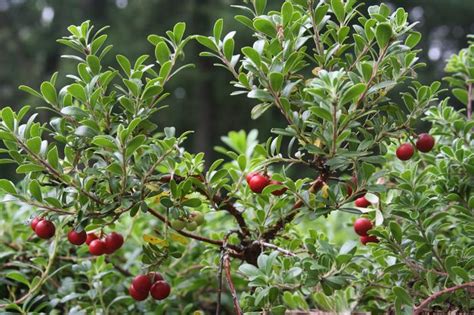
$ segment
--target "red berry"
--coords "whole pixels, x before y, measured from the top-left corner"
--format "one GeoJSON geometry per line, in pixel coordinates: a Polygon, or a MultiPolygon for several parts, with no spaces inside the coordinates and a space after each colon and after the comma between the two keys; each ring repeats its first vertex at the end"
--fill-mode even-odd
{"type": "Polygon", "coordinates": [[[89,233],[87,234],[86,243],[87,245],[91,245],[89,244],[94,240],[98,239],[97,235],[94,233],[89,233]]]}
{"type": "Polygon", "coordinates": [[[137,291],[132,284],[129,288],[129,293],[132,298],[137,301],[141,301],[145,300],[148,296],[148,291],[144,292],[137,291]]]}
{"type": "Polygon", "coordinates": [[[250,179],[257,174],[259,173],[256,172],[251,172],[246,175],[246,180],[249,185],[250,183],[250,179]]]}
{"type": "Polygon", "coordinates": [[[347,195],[350,196],[353,194],[353,189],[356,189],[357,187],[357,183],[358,181],[356,176],[354,174],[351,178],[351,181],[346,183],[346,185],[347,195]]]}
{"type": "Polygon", "coordinates": [[[360,197],[355,200],[355,204],[357,207],[366,208],[372,204],[364,197],[366,196],[361,196],[363,197],[360,197]]]}
{"type": "Polygon", "coordinates": [[[430,135],[426,133],[423,133],[418,136],[418,139],[416,143],[416,148],[420,151],[425,153],[431,151],[435,144],[435,139],[430,135]]]}
{"type": "Polygon", "coordinates": [[[403,143],[396,151],[396,155],[400,160],[404,161],[408,160],[413,156],[414,152],[414,147],[409,143],[403,143]]]}
{"type": "Polygon", "coordinates": [[[346,185],[347,195],[350,196],[352,195],[353,191],[351,184],[347,183],[346,185]]]}
{"type": "Polygon", "coordinates": [[[105,253],[107,248],[106,245],[106,243],[102,240],[98,239],[94,239],[89,245],[89,252],[93,255],[97,256],[101,255],[105,253]]]}
{"type": "Polygon", "coordinates": [[[160,273],[156,272],[152,272],[147,275],[151,278],[152,283],[154,283],[161,280],[164,280],[163,276],[160,273]]]}
{"type": "Polygon", "coordinates": [[[367,231],[368,231],[373,228],[372,222],[369,219],[365,218],[358,218],[354,223],[354,230],[358,235],[363,236],[367,236],[367,231]]]}
{"type": "Polygon", "coordinates": [[[255,174],[249,181],[249,185],[251,190],[256,193],[261,193],[265,187],[269,185],[270,181],[266,176],[259,174],[255,174]]]}
{"type": "Polygon", "coordinates": [[[368,236],[360,236],[360,239],[361,243],[365,245],[370,242],[377,243],[379,242],[378,238],[376,236],[370,235],[366,235],[368,236]]]}
{"type": "Polygon", "coordinates": [[[43,239],[48,239],[55,235],[55,227],[53,223],[51,221],[43,219],[38,222],[35,227],[35,232],[37,236],[43,239]]]}
{"type": "Polygon", "coordinates": [[[36,225],[42,220],[44,220],[40,217],[36,217],[31,221],[30,226],[33,231],[35,231],[36,225]]]}
{"type": "MultiPolygon", "coordinates": [[[[272,191],[272,194],[276,196],[280,196],[282,195],[286,192],[287,188],[286,187],[282,187],[282,188],[278,190],[272,191]]],[[[269,184],[274,185],[282,185],[282,182],[274,180],[271,180],[269,183],[269,184]]]]}
{"type": "Polygon", "coordinates": [[[168,297],[170,293],[171,289],[168,283],[164,281],[161,280],[154,283],[151,288],[150,291],[152,297],[157,300],[162,300],[168,297]]]}
{"type": "Polygon", "coordinates": [[[81,245],[85,242],[86,242],[87,237],[87,233],[85,231],[77,232],[75,230],[71,230],[68,234],[68,239],[71,244],[76,245],[81,245]]]}
{"type": "Polygon", "coordinates": [[[142,293],[146,293],[148,294],[152,285],[152,283],[151,278],[147,275],[137,275],[132,281],[131,285],[137,292],[142,293]]]}
{"type": "Polygon", "coordinates": [[[106,253],[109,254],[113,253],[114,252],[120,248],[123,245],[124,241],[123,237],[122,235],[115,232],[111,232],[105,239],[105,241],[107,248],[106,253]]]}

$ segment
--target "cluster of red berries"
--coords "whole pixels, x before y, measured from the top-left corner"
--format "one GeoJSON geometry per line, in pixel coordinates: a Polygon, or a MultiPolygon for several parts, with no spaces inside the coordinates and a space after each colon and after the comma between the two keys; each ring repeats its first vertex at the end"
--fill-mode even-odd
{"type": "MultiPolygon", "coordinates": [[[[416,144],[416,148],[420,151],[426,153],[432,150],[435,144],[435,139],[430,135],[426,133],[421,133],[418,137],[416,144]]],[[[411,143],[405,143],[398,147],[396,151],[396,155],[400,160],[404,161],[408,160],[414,155],[415,149],[411,143]]]]}
{"type": "Polygon", "coordinates": [[[373,228],[373,224],[372,223],[369,219],[365,218],[358,218],[354,223],[354,230],[360,237],[360,239],[361,243],[365,245],[370,242],[378,243],[379,241],[377,237],[372,235],[368,235],[367,232],[373,228]]]}
{"type": "Polygon", "coordinates": [[[132,298],[137,301],[142,301],[146,299],[149,294],[156,300],[162,300],[168,297],[171,291],[171,287],[164,279],[161,274],[156,272],[154,272],[144,275],[139,275],[135,277],[130,285],[129,289],[129,293],[132,298]]]}
{"type": "Polygon", "coordinates": [[[105,254],[111,254],[121,248],[124,243],[124,240],[122,235],[118,233],[114,232],[100,238],[94,233],[87,233],[87,234],[83,231],[78,233],[73,230],[68,233],[68,238],[71,243],[76,245],[80,245],[85,242],[89,247],[89,251],[92,255],[99,256],[105,254]],[[72,242],[77,240],[79,244],[72,242]],[[75,235],[79,235],[78,237],[75,235]]]}
{"type": "Polygon", "coordinates": [[[37,236],[43,239],[49,239],[54,236],[55,232],[55,224],[50,221],[46,219],[40,217],[36,217],[31,221],[30,226],[37,236]]]}
{"type": "MultiPolygon", "coordinates": [[[[250,172],[250,173],[246,175],[246,180],[251,190],[255,193],[261,193],[266,186],[270,185],[282,185],[281,181],[272,180],[266,175],[265,174],[261,174],[257,172],[250,172]]],[[[284,194],[288,188],[284,187],[283,188],[276,190],[272,191],[271,193],[276,196],[280,196],[284,194]]]]}
{"type": "MultiPolygon", "coordinates": [[[[67,236],[70,243],[78,246],[86,243],[89,247],[89,252],[93,255],[112,254],[122,246],[124,242],[123,236],[119,233],[113,232],[100,239],[95,233],[87,233],[84,231],[79,231],[71,230],[67,236]]],[[[49,239],[55,235],[55,224],[48,220],[40,217],[36,217],[31,221],[30,226],[37,236],[43,239],[49,239]]]]}

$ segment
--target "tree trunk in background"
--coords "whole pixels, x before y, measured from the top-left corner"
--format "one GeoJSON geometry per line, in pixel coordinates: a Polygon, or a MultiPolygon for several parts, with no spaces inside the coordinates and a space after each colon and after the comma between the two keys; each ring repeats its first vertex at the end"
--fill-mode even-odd
{"type": "MultiPolygon", "coordinates": [[[[198,81],[192,94],[197,99],[196,104],[199,106],[192,111],[196,111],[195,123],[194,148],[195,152],[204,152],[208,163],[212,161],[214,153],[211,141],[215,132],[215,111],[217,107],[216,101],[213,92],[213,84],[212,77],[207,75],[213,71],[213,66],[212,61],[207,58],[199,58],[197,64],[198,73],[202,69],[203,76],[198,81]]],[[[208,10],[215,4],[213,0],[195,0],[192,20],[193,28],[197,34],[208,34],[212,29],[212,23],[208,10]]],[[[199,53],[200,46],[198,46],[195,55],[199,53]]]]}

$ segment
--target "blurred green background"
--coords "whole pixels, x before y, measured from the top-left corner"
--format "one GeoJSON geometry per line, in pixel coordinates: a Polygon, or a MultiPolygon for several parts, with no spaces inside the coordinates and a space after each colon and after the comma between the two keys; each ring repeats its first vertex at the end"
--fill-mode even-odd
{"type": "MultiPolygon", "coordinates": [[[[162,34],[180,20],[188,24],[188,33],[209,34],[215,19],[224,17],[226,31],[235,30],[239,31],[236,37],[238,45],[243,46],[251,40],[249,32],[233,20],[233,15],[241,13],[236,9],[230,8],[230,4],[240,4],[242,0],[45,0],[0,0],[0,107],[11,106],[17,109],[24,105],[43,106],[38,99],[34,99],[18,90],[19,85],[24,84],[36,88],[54,72],[59,70],[60,84],[69,84],[64,74],[74,69],[71,61],[61,59],[60,55],[68,53],[66,48],[59,45],[55,40],[66,34],[66,27],[90,19],[98,28],[109,24],[109,43],[114,44],[113,54],[109,54],[108,65],[117,66],[111,56],[120,53],[133,59],[144,53],[153,55],[153,47],[146,41],[146,35],[154,33],[162,34]]],[[[175,78],[168,87],[171,94],[167,101],[171,108],[159,112],[157,119],[161,128],[168,126],[177,126],[177,131],[196,130],[186,145],[193,152],[205,151],[209,160],[216,157],[212,147],[220,142],[219,138],[231,130],[259,128],[260,140],[264,140],[272,126],[283,123],[277,112],[268,113],[257,121],[251,121],[250,116],[252,101],[242,96],[229,96],[233,88],[227,83],[232,79],[224,69],[214,68],[211,60],[198,57],[200,47],[193,42],[187,49],[187,60],[196,64],[197,71],[188,70],[175,78]]],[[[409,13],[412,22],[418,21],[417,29],[424,35],[419,47],[423,49],[422,58],[429,65],[420,72],[419,81],[426,83],[442,78],[445,61],[450,55],[466,45],[466,35],[474,32],[474,0],[399,0],[387,2],[392,7],[404,7],[409,13]]],[[[9,165],[0,165],[0,177],[14,178],[14,168],[9,165]]],[[[269,0],[269,6],[280,6],[284,0],[269,0]]],[[[42,109],[40,118],[43,122],[47,121],[49,113],[42,109]]],[[[381,3],[379,1],[367,1],[368,5],[381,3]]]]}

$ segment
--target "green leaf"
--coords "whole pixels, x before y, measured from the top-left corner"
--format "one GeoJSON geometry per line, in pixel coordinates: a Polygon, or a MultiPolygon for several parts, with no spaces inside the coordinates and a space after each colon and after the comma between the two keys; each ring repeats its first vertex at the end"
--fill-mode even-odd
{"type": "Polygon", "coordinates": [[[275,25],[269,20],[264,18],[256,18],[253,23],[254,28],[258,31],[272,38],[276,37],[277,33],[275,25]]]}
{"type": "Polygon", "coordinates": [[[57,94],[55,89],[53,85],[49,82],[43,82],[41,85],[40,89],[42,94],[44,98],[49,104],[54,105],[57,103],[57,94]]]}
{"type": "Polygon", "coordinates": [[[121,55],[117,55],[116,58],[117,61],[124,72],[129,76],[130,76],[131,72],[131,64],[130,62],[125,56],[121,55]]]}
{"type": "Polygon", "coordinates": [[[182,22],[176,23],[173,29],[174,36],[177,43],[181,42],[182,39],[186,29],[186,23],[182,22]]]}
{"type": "Polygon", "coordinates": [[[281,13],[283,25],[284,26],[288,25],[289,22],[291,22],[293,14],[294,9],[292,4],[288,1],[287,1],[282,5],[281,12],[281,13]]]}
{"type": "Polygon", "coordinates": [[[267,4],[267,0],[253,0],[255,1],[254,6],[255,4],[255,10],[257,14],[258,15],[262,15],[264,12],[267,4]]]}
{"type": "Polygon", "coordinates": [[[35,164],[22,164],[24,165],[20,165],[16,170],[16,173],[20,174],[24,174],[28,173],[35,172],[43,171],[44,169],[43,167],[35,164]]]}
{"type": "Polygon", "coordinates": [[[468,101],[468,92],[464,89],[458,88],[454,88],[452,91],[453,95],[462,103],[465,105],[467,105],[468,101]]]}
{"type": "Polygon", "coordinates": [[[350,102],[355,99],[360,97],[366,89],[366,84],[362,83],[360,83],[353,86],[346,91],[342,97],[341,101],[341,105],[345,105],[345,104],[350,102]]]}
{"type": "Polygon", "coordinates": [[[75,131],[75,135],[83,137],[89,137],[91,138],[95,136],[96,135],[96,131],[90,127],[89,126],[81,125],[83,126],[79,126],[75,131]]]}
{"type": "Polygon", "coordinates": [[[418,44],[422,37],[420,32],[414,32],[410,34],[405,41],[405,45],[406,45],[411,48],[413,48],[418,44]]]}
{"type": "Polygon", "coordinates": [[[252,265],[248,264],[243,264],[239,267],[239,271],[248,277],[255,277],[261,274],[260,270],[256,267],[252,265]]]}
{"type": "Polygon", "coordinates": [[[9,107],[5,107],[1,112],[1,117],[6,126],[12,131],[14,130],[15,121],[14,114],[13,110],[9,107]]]}
{"type": "Polygon", "coordinates": [[[69,93],[70,94],[77,99],[83,102],[87,102],[87,98],[85,90],[83,86],[77,83],[73,83],[75,84],[70,85],[67,89],[69,93]]]}
{"type": "Polygon", "coordinates": [[[19,272],[14,271],[9,273],[5,276],[8,278],[24,284],[30,287],[30,284],[27,278],[23,274],[19,272]]]}
{"type": "Polygon", "coordinates": [[[185,206],[193,208],[195,208],[199,207],[202,203],[200,199],[196,198],[190,198],[192,199],[188,199],[183,202],[182,205],[185,206]]]}
{"type": "Polygon", "coordinates": [[[170,58],[171,53],[166,43],[164,42],[159,42],[155,49],[155,57],[159,64],[163,64],[169,60],[170,58]]]}
{"type": "Polygon", "coordinates": [[[249,28],[253,30],[253,23],[251,19],[243,15],[237,15],[233,18],[239,22],[249,28]]]}
{"type": "Polygon", "coordinates": [[[139,87],[140,82],[139,80],[131,79],[133,80],[124,79],[123,81],[124,83],[132,93],[134,96],[138,97],[140,93],[140,85],[139,87]]]}
{"type": "Polygon", "coordinates": [[[273,72],[269,74],[270,85],[273,90],[277,92],[279,92],[282,88],[284,80],[284,77],[282,73],[277,72],[273,72]]]}
{"type": "Polygon", "coordinates": [[[470,277],[468,272],[464,269],[458,266],[455,266],[451,268],[451,271],[455,273],[458,276],[464,281],[466,282],[470,281],[470,277]]]}
{"type": "Polygon", "coordinates": [[[222,35],[223,25],[223,19],[218,19],[215,23],[213,29],[213,34],[216,41],[216,42],[220,42],[219,41],[222,35]]]}
{"type": "Polygon", "coordinates": [[[100,61],[98,57],[94,55],[88,55],[86,60],[89,67],[94,75],[99,73],[101,68],[100,61]]]}
{"type": "Polygon", "coordinates": [[[32,180],[29,184],[28,188],[32,196],[37,200],[41,202],[43,200],[42,196],[41,187],[37,180],[32,180]]]}
{"type": "Polygon", "coordinates": [[[145,142],[146,138],[144,135],[138,135],[135,137],[129,142],[127,146],[126,153],[127,156],[131,156],[141,145],[145,142]]]}
{"type": "Polygon", "coordinates": [[[389,23],[380,23],[376,28],[376,39],[378,44],[380,48],[384,48],[389,42],[392,36],[392,29],[389,23]]]}
{"type": "Polygon", "coordinates": [[[250,47],[246,47],[242,48],[242,51],[246,57],[247,57],[258,67],[260,67],[261,63],[261,59],[259,53],[254,49],[250,47]]]}
{"type": "Polygon", "coordinates": [[[225,56],[227,60],[231,60],[233,55],[235,44],[235,42],[233,38],[229,38],[224,42],[223,47],[224,56],[225,56]]]}
{"type": "Polygon", "coordinates": [[[399,243],[401,243],[402,239],[402,230],[400,226],[397,222],[393,221],[391,221],[389,225],[390,229],[391,232],[395,240],[399,243]]]}
{"type": "Polygon", "coordinates": [[[196,36],[196,40],[202,45],[215,52],[218,52],[219,49],[218,48],[214,42],[214,41],[209,38],[205,36],[196,36]]]}
{"type": "Polygon", "coordinates": [[[401,302],[405,305],[412,305],[414,304],[413,301],[411,297],[406,290],[401,287],[395,286],[392,290],[399,300],[401,302]]]}
{"type": "Polygon", "coordinates": [[[117,147],[112,137],[111,136],[99,135],[101,136],[97,136],[92,140],[92,144],[96,145],[100,147],[104,147],[113,149],[117,149],[117,147]]]}
{"type": "Polygon", "coordinates": [[[73,117],[76,119],[80,120],[88,117],[89,116],[88,113],[87,113],[80,108],[76,106],[68,106],[61,109],[61,113],[65,115],[73,117]]]}
{"type": "Polygon", "coordinates": [[[24,85],[20,85],[22,86],[19,86],[19,90],[23,91],[24,92],[29,93],[29,94],[37,97],[42,98],[42,95],[32,88],[28,86],[24,85]]]}
{"type": "Polygon", "coordinates": [[[268,92],[262,89],[254,89],[248,93],[247,96],[250,98],[258,99],[264,101],[273,101],[273,99],[272,95],[268,92]]]}
{"type": "Polygon", "coordinates": [[[369,82],[373,72],[373,68],[371,64],[367,62],[363,62],[362,64],[361,62],[361,68],[362,74],[364,78],[364,81],[369,82]]]}
{"type": "Polygon", "coordinates": [[[338,21],[341,23],[344,21],[345,12],[344,11],[344,5],[342,1],[343,0],[331,0],[331,7],[338,21]]]}
{"type": "Polygon", "coordinates": [[[317,24],[321,23],[329,8],[330,7],[326,4],[322,4],[317,7],[314,14],[314,19],[316,24],[317,24]]]}
{"type": "Polygon", "coordinates": [[[260,116],[270,108],[271,108],[272,104],[270,103],[261,103],[263,104],[259,104],[253,107],[251,111],[251,118],[254,120],[258,119],[260,116]]]}
{"type": "Polygon", "coordinates": [[[311,106],[311,110],[316,116],[321,118],[327,121],[332,121],[332,114],[327,110],[323,108],[315,106],[311,106]]]}
{"type": "Polygon", "coordinates": [[[17,193],[15,185],[10,181],[5,179],[0,179],[0,189],[5,192],[11,194],[15,194],[17,193]]]}
{"type": "Polygon", "coordinates": [[[94,56],[102,46],[108,37],[106,34],[105,34],[98,36],[96,39],[95,38],[91,44],[91,52],[94,56]]]}
{"type": "Polygon", "coordinates": [[[378,196],[372,193],[368,193],[364,196],[370,203],[374,204],[378,204],[379,202],[379,200],[378,196]]]}
{"type": "Polygon", "coordinates": [[[34,137],[32,138],[31,138],[26,141],[26,145],[30,151],[31,150],[34,154],[39,154],[41,149],[41,138],[39,137],[34,137]]]}
{"type": "Polygon", "coordinates": [[[56,146],[54,146],[48,151],[47,158],[48,163],[55,169],[58,169],[59,167],[59,159],[58,150],[56,146]]]}

